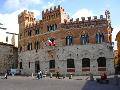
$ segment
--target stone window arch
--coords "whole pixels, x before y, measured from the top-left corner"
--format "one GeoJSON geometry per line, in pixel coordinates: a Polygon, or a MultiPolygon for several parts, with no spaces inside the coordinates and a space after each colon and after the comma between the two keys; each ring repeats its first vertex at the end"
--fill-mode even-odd
{"type": "Polygon", "coordinates": [[[88,34],[83,34],[83,36],[82,34],[80,38],[81,44],[85,45],[85,44],[89,43],[89,38],[88,34]]]}
{"type": "Polygon", "coordinates": [[[96,33],[96,43],[100,43],[104,42],[104,34],[99,32],[100,33],[96,33]]]}
{"type": "Polygon", "coordinates": [[[104,57],[100,57],[97,59],[98,67],[98,71],[105,71],[106,69],[106,58],[104,57]]]}
{"type": "Polygon", "coordinates": [[[67,72],[75,72],[75,66],[74,59],[67,59],[67,72]]]}
{"type": "Polygon", "coordinates": [[[104,57],[100,57],[97,59],[98,65],[98,67],[106,67],[106,58],[104,57]]]}
{"type": "Polygon", "coordinates": [[[90,71],[90,59],[88,58],[83,58],[82,61],[82,71],[90,71]]]}
{"type": "Polygon", "coordinates": [[[34,43],[35,49],[39,49],[40,47],[40,43],[41,42],[37,41],[34,43]]]}
{"type": "Polygon", "coordinates": [[[73,36],[67,36],[66,39],[66,45],[72,45],[73,43],[73,36]]]}

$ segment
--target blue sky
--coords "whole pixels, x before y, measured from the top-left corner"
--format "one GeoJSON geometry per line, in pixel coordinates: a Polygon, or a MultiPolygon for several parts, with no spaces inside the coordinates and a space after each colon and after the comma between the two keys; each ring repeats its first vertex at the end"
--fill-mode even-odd
{"type": "MultiPolygon", "coordinates": [[[[109,10],[111,13],[111,19],[112,25],[114,29],[113,34],[113,41],[114,41],[116,34],[120,29],[120,18],[119,20],[120,12],[120,0],[0,0],[0,22],[4,24],[3,27],[7,27],[7,31],[12,32],[18,33],[17,15],[22,11],[25,9],[32,11],[35,13],[35,16],[40,19],[41,15],[41,11],[54,6],[61,5],[70,16],[71,18],[73,17],[74,19],[79,17],[79,18],[83,16],[87,17],[88,16],[95,16],[104,15],[105,10],[109,10]]],[[[1,37],[0,41],[5,41],[5,38],[6,34],[1,29],[0,34],[1,37]]],[[[10,34],[9,37],[11,37],[10,34]]],[[[10,44],[10,41],[9,42],[10,44]]]]}

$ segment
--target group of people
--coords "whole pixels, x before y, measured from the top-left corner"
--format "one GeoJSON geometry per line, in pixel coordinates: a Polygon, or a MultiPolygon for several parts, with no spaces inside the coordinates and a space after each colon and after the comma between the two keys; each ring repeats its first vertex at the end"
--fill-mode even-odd
{"type": "Polygon", "coordinates": [[[40,69],[37,74],[37,79],[42,79],[42,78],[47,76],[47,69],[44,73],[43,75],[43,73],[40,69]]]}
{"type": "MultiPolygon", "coordinates": [[[[42,78],[47,76],[47,71],[44,72],[44,75],[43,73],[40,69],[37,74],[37,79],[42,79],[42,78]]],[[[58,78],[59,80],[60,76],[60,74],[57,70],[56,74],[56,78],[58,78]]],[[[51,74],[53,73],[50,73],[50,77],[51,79],[53,75],[51,74]]]]}
{"type": "Polygon", "coordinates": [[[37,75],[38,80],[39,79],[42,79],[43,75],[42,71],[40,70],[37,75]]]}

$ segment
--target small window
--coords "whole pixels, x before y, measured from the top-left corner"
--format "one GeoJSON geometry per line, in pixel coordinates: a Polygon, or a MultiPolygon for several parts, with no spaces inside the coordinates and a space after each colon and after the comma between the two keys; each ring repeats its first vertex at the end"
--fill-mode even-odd
{"type": "Polygon", "coordinates": [[[50,60],[49,63],[49,67],[50,69],[55,68],[55,60],[50,60]]]}
{"type": "Polygon", "coordinates": [[[30,67],[30,61],[29,63],[29,69],[30,67]]]}

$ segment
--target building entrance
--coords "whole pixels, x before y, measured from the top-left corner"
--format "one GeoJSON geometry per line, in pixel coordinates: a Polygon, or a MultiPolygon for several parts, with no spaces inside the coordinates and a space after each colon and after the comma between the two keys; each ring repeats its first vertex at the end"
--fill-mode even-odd
{"type": "Polygon", "coordinates": [[[40,69],[40,65],[39,61],[35,61],[35,73],[38,73],[40,69]]]}

